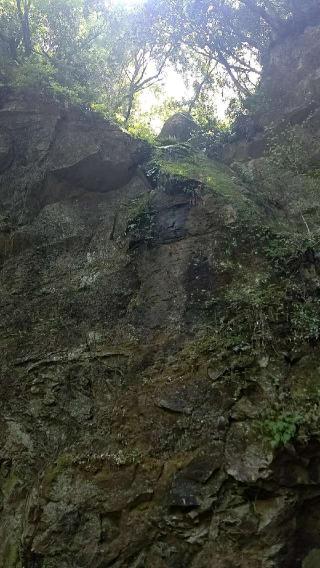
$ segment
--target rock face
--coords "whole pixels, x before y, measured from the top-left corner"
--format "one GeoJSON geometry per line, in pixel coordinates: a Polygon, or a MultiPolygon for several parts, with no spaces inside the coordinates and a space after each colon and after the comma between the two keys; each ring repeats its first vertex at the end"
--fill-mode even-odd
{"type": "Polygon", "coordinates": [[[276,131],[291,127],[299,126],[305,133],[306,139],[311,133],[319,137],[320,129],[320,22],[319,7],[317,3],[317,12],[313,24],[309,25],[304,29],[287,35],[272,46],[265,59],[261,81],[256,98],[253,115],[241,117],[238,126],[241,140],[226,147],[224,159],[228,163],[235,161],[246,161],[260,157],[267,150],[269,143],[270,128],[276,131]]]}
{"type": "Polygon", "coordinates": [[[277,43],[272,49],[265,64],[262,80],[264,90],[267,95],[266,107],[265,112],[261,118],[265,124],[270,124],[270,122],[287,120],[292,123],[301,122],[315,113],[319,114],[320,84],[320,24],[308,26],[302,33],[297,33],[294,37],[290,35],[283,41],[277,43]]]}
{"type": "Polygon", "coordinates": [[[0,565],[6,568],[144,568],[293,568],[313,566],[319,556],[320,538],[319,347],[319,254],[316,244],[305,246],[305,235],[308,210],[316,220],[320,201],[313,191],[302,196],[300,184],[282,197],[282,209],[237,178],[234,172],[200,155],[184,155],[185,149],[160,149],[150,158],[150,149],[97,116],[64,109],[6,90],[1,93],[0,122],[0,275],[1,329],[0,508],[0,565]]]}

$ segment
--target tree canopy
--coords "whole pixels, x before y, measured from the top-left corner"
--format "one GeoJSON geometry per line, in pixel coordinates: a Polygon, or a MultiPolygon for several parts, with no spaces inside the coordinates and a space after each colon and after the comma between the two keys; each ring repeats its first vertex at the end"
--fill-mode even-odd
{"type": "Polygon", "coordinates": [[[261,60],[270,43],[294,28],[320,18],[319,0],[206,0],[147,0],[135,10],[130,10],[110,0],[0,0],[0,79],[1,83],[24,87],[31,87],[55,97],[101,111],[123,124],[132,123],[142,93],[147,89],[156,89],[168,68],[173,67],[189,81],[191,97],[182,104],[183,108],[205,122],[213,113],[214,92],[226,86],[235,90],[241,99],[253,92],[259,78],[261,60]]]}

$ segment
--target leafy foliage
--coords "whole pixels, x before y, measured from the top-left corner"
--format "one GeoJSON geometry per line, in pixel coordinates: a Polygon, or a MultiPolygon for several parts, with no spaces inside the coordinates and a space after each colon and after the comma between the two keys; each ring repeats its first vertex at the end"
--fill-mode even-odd
{"type": "Polygon", "coordinates": [[[49,94],[96,109],[123,122],[127,123],[134,108],[136,95],[153,84],[160,78],[170,50],[170,45],[162,45],[160,37],[147,24],[145,11],[135,14],[116,7],[110,3],[99,0],[27,0],[23,3],[13,0],[0,0],[0,33],[1,77],[3,82],[26,88],[30,87],[49,94]],[[24,6],[21,21],[18,8],[24,6]],[[27,21],[27,33],[23,23],[27,21]]]}
{"type": "Polygon", "coordinates": [[[271,444],[275,449],[288,443],[294,439],[298,431],[299,426],[303,421],[303,417],[300,415],[295,413],[293,414],[283,412],[272,419],[268,419],[263,422],[263,430],[271,440],[271,444]]]}
{"type": "MultiPolygon", "coordinates": [[[[25,88],[32,87],[43,93],[97,110],[132,128],[139,105],[139,99],[144,91],[159,86],[166,70],[173,67],[182,74],[189,88],[190,97],[182,103],[183,110],[190,112],[207,131],[215,130],[215,92],[233,86],[243,98],[253,92],[260,72],[258,61],[271,40],[277,35],[285,33],[298,21],[308,22],[320,15],[320,10],[316,0],[305,0],[302,7],[298,0],[218,0],[214,3],[210,0],[147,0],[135,10],[121,8],[110,0],[0,0],[0,82],[25,88]]],[[[174,101],[167,101],[164,112],[182,105],[174,101]]],[[[144,123],[142,130],[147,135],[144,123]]]]}
{"type": "Polygon", "coordinates": [[[312,173],[312,158],[319,150],[319,142],[306,130],[303,125],[290,126],[280,130],[282,131],[271,132],[269,138],[269,156],[271,161],[276,167],[290,170],[296,174],[312,173]]]}
{"type": "Polygon", "coordinates": [[[151,198],[151,194],[147,194],[133,200],[130,205],[129,211],[129,215],[126,230],[126,235],[130,237],[131,246],[136,243],[143,242],[147,243],[153,240],[154,236],[154,213],[151,198]]]}

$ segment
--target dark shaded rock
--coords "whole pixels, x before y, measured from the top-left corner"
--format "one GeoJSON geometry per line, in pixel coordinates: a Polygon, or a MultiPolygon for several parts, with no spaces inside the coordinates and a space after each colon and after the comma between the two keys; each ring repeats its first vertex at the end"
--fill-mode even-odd
{"type": "Polygon", "coordinates": [[[176,140],[180,142],[184,142],[188,141],[193,134],[197,133],[200,129],[196,122],[192,118],[191,116],[186,113],[177,113],[171,117],[167,120],[163,126],[158,139],[168,140],[172,139],[176,140]]]}
{"type": "Polygon", "coordinates": [[[113,190],[124,185],[129,181],[138,165],[148,158],[150,151],[146,143],[137,141],[133,144],[129,135],[123,132],[118,128],[110,124],[108,128],[101,129],[99,119],[92,117],[84,120],[65,114],[56,125],[56,135],[50,150],[48,165],[49,170],[58,178],[92,191],[103,192],[113,190]]]}
{"type": "MultiPolygon", "coordinates": [[[[270,126],[274,134],[280,134],[284,129],[300,125],[305,129],[306,137],[311,133],[319,137],[319,109],[320,75],[319,61],[320,57],[320,40],[319,7],[316,7],[317,15],[314,20],[310,19],[305,20],[301,13],[297,29],[288,31],[272,45],[270,50],[265,56],[260,86],[256,94],[256,102],[252,111],[247,115],[241,115],[236,140],[231,144],[226,144],[222,151],[223,159],[228,164],[234,162],[245,162],[251,159],[257,159],[268,153],[270,126]]],[[[319,162],[319,148],[310,157],[310,163],[316,167],[319,162]]],[[[309,4],[305,11],[310,15],[312,11],[309,4]]]]}
{"type": "Polygon", "coordinates": [[[217,444],[211,451],[209,455],[205,456],[200,456],[195,458],[182,470],[181,475],[186,478],[200,483],[206,483],[210,478],[216,470],[220,468],[223,462],[223,449],[222,444],[217,444]]]}
{"type": "Polygon", "coordinates": [[[289,118],[293,122],[303,122],[314,110],[316,101],[318,101],[320,81],[319,68],[318,64],[320,51],[320,29],[316,21],[314,27],[308,26],[293,38],[289,34],[285,39],[274,46],[264,66],[263,77],[263,83],[269,102],[264,115],[259,119],[268,123],[289,118]],[[292,85],[296,86],[292,90],[292,85]]]}
{"type": "Polygon", "coordinates": [[[198,491],[196,486],[190,481],[179,476],[175,480],[171,489],[169,497],[169,502],[170,506],[174,507],[185,508],[196,508],[200,506],[199,494],[197,495],[198,491]]]}
{"type": "Polygon", "coordinates": [[[175,395],[177,396],[172,396],[162,399],[157,402],[157,406],[166,410],[176,413],[191,414],[192,412],[192,407],[188,405],[188,402],[184,400],[179,398],[179,394],[175,395]]]}
{"type": "Polygon", "coordinates": [[[155,224],[155,230],[159,240],[163,242],[170,242],[184,237],[187,233],[186,224],[190,208],[189,202],[183,203],[161,210],[157,216],[155,224]]]}
{"type": "Polygon", "coordinates": [[[12,142],[11,138],[7,132],[3,131],[0,134],[0,173],[6,170],[10,166],[13,159],[14,151],[12,142]]]}

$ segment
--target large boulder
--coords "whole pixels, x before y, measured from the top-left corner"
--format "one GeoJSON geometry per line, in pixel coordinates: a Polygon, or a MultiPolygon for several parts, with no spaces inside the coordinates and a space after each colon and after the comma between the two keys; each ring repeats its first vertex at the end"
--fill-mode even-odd
{"type": "Polygon", "coordinates": [[[197,133],[200,129],[196,122],[192,118],[188,113],[176,113],[165,122],[160,133],[159,138],[164,140],[168,140],[172,139],[179,142],[187,142],[193,134],[197,133]]]}

